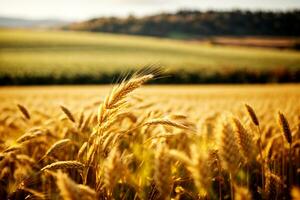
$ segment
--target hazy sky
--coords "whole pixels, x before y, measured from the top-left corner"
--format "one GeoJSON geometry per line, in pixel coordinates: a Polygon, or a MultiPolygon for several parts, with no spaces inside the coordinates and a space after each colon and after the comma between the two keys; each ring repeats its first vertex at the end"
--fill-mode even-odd
{"type": "Polygon", "coordinates": [[[70,20],[81,20],[99,16],[125,16],[129,14],[139,15],[146,15],[164,11],[174,11],[183,8],[199,9],[203,10],[212,9],[216,9],[220,10],[237,8],[244,9],[253,9],[283,10],[300,8],[300,0],[219,0],[0,0],[0,16],[21,17],[37,19],[44,18],[54,18],[70,20]]]}

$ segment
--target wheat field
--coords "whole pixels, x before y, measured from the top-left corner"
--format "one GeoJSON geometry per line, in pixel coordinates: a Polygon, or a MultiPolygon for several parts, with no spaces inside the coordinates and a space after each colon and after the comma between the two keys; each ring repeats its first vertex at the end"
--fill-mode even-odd
{"type": "Polygon", "coordinates": [[[36,87],[0,87],[0,195],[2,199],[140,199],[238,199],[242,200],[255,199],[300,199],[300,85],[244,85],[178,86],[141,86],[154,77],[150,74],[140,74],[118,84],[109,86],[70,86],[36,87]]]}
{"type": "Polygon", "coordinates": [[[243,47],[230,47],[176,40],[137,36],[120,35],[118,34],[56,31],[17,29],[6,29],[0,28],[0,75],[5,76],[17,77],[36,76],[43,77],[52,76],[57,77],[64,76],[68,78],[80,75],[86,75],[97,78],[104,73],[122,72],[126,69],[139,69],[149,65],[156,64],[169,68],[173,71],[182,70],[189,72],[195,72],[206,70],[209,72],[220,71],[224,68],[233,69],[246,69],[262,71],[277,68],[299,69],[300,61],[300,53],[297,51],[287,50],[251,48],[243,47]]]}

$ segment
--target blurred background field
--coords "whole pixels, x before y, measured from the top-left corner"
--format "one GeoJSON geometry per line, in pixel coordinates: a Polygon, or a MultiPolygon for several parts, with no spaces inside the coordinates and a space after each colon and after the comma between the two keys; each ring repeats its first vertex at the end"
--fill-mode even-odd
{"type": "Polygon", "coordinates": [[[112,83],[113,78],[127,72],[151,65],[159,66],[167,72],[168,76],[163,79],[157,79],[155,83],[230,83],[298,82],[300,74],[300,52],[292,49],[266,48],[257,48],[257,43],[270,45],[278,43],[291,42],[291,39],[280,40],[255,38],[250,39],[228,38],[215,37],[214,39],[190,40],[182,40],[166,38],[158,38],[146,36],[135,36],[106,33],[96,33],[50,30],[8,29],[3,27],[0,31],[0,84],[4,85],[13,84],[70,84],[75,83],[79,84],[112,83]],[[237,46],[231,44],[237,41],[241,44],[237,46]]]}

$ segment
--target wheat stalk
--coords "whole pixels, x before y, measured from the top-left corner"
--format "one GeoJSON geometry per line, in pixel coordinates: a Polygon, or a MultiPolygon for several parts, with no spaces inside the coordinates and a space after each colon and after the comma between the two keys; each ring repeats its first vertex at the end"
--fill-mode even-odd
{"type": "Polygon", "coordinates": [[[253,108],[250,106],[246,104],[245,105],[246,109],[253,123],[257,126],[259,126],[259,121],[255,112],[253,108]]]}
{"type": "Polygon", "coordinates": [[[42,168],[40,171],[50,170],[63,169],[77,169],[82,170],[84,167],[85,166],[81,163],[77,161],[57,161],[42,168]]]}
{"type": "Polygon", "coordinates": [[[80,129],[84,121],[84,113],[83,109],[80,113],[79,120],[78,121],[78,125],[77,125],[79,129],[80,129]]]}
{"type": "Polygon", "coordinates": [[[146,125],[150,126],[151,125],[161,125],[174,127],[186,130],[194,131],[195,133],[195,130],[194,130],[189,127],[174,121],[169,120],[171,119],[163,118],[158,118],[160,119],[155,119],[149,120],[144,123],[144,127],[146,125]]]}
{"type": "Polygon", "coordinates": [[[194,180],[196,187],[198,188],[199,194],[202,198],[208,195],[211,183],[211,171],[207,153],[199,149],[196,145],[193,145],[189,148],[191,149],[192,161],[192,165],[188,166],[188,168],[190,171],[194,180]]]}
{"type": "Polygon", "coordinates": [[[78,159],[82,159],[82,157],[87,148],[88,144],[88,142],[84,142],[80,148],[78,152],[77,157],[78,159]]]}
{"type": "Polygon", "coordinates": [[[236,173],[237,169],[238,169],[241,162],[243,160],[239,152],[239,148],[234,133],[231,123],[226,122],[224,118],[219,124],[217,128],[217,130],[220,136],[219,143],[219,149],[221,161],[226,169],[232,173],[236,173]]]}
{"type": "Polygon", "coordinates": [[[18,145],[14,145],[9,147],[2,152],[5,153],[9,153],[14,151],[18,151],[22,149],[23,148],[22,144],[16,144],[18,145]]]}
{"type": "Polygon", "coordinates": [[[283,134],[285,138],[290,145],[292,144],[292,135],[289,124],[285,116],[280,112],[278,112],[278,122],[282,131],[283,134]]]}
{"type": "Polygon", "coordinates": [[[253,136],[248,132],[237,118],[233,117],[232,119],[233,123],[233,127],[235,132],[236,137],[239,148],[240,148],[244,158],[249,162],[255,159],[255,146],[253,136]]]}
{"type": "Polygon", "coordinates": [[[37,130],[33,132],[26,133],[20,137],[16,140],[18,144],[19,143],[22,143],[27,141],[30,140],[34,139],[38,137],[43,136],[45,135],[43,131],[39,130],[37,130]]]}
{"type": "Polygon", "coordinates": [[[30,120],[29,119],[31,118],[28,110],[23,106],[19,104],[17,104],[17,106],[26,119],[30,120]]]}
{"type": "Polygon", "coordinates": [[[93,115],[92,111],[88,116],[88,117],[85,118],[83,122],[82,122],[80,127],[80,131],[84,131],[88,126],[90,123],[93,116],[93,115]]]}
{"type": "Polygon", "coordinates": [[[60,105],[61,110],[63,111],[68,118],[70,120],[75,123],[75,119],[73,115],[69,109],[64,106],[60,105]]]}
{"type": "Polygon", "coordinates": [[[119,86],[115,87],[110,94],[110,95],[105,98],[104,103],[106,109],[111,109],[117,107],[118,103],[119,103],[130,93],[134,90],[140,87],[140,86],[154,77],[152,74],[148,74],[150,75],[139,76],[131,78],[129,81],[122,82],[119,86]]]}
{"type": "Polygon", "coordinates": [[[105,185],[107,189],[111,191],[120,178],[124,175],[125,171],[124,165],[123,165],[121,156],[119,151],[115,148],[113,148],[110,152],[104,164],[104,173],[105,171],[104,178],[104,185],[105,185]]]}
{"type": "Polygon", "coordinates": [[[63,139],[61,140],[60,140],[54,143],[47,151],[43,157],[44,158],[52,154],[56,151],[60,149],[64,146],[71,142],[71,140],[69,139],[63,139]]]}
{"type": "Polygon", "coordinates": [[[98,124],[101,124],[108,120],[107,118],[112,115],[117,113],[117,112],[126,102],[125,98],[126,98],[128,94],[132,92],[146,82],[154,77],[152,74],[148,74],[150,75],[146,75],[133,77],[127,81],[123,81],[120,85],[114,87],[110,93],[105,99],[103,103],[99,106],[98,111],[97,117],[98,121],[98,124]]]}
{"type": "Polygon", "coordinates": [[[260,129],[259,121],[253,108],[250,106],[246,104],[245,104],[247,111],[253,123],[256,125],[259,135],[258,145],[259,151],[261,162],[261,168],[262,174],[261,172],[262,180],[262,184],[263,190],[264,192],[265,180],[265,162],[263,155],[262,138],[261,127],[260,129]]]}

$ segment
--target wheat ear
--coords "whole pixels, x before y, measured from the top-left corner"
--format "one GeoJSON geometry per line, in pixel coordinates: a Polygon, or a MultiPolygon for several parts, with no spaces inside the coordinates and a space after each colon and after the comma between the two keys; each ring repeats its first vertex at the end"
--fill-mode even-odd
{"type": "Polygon", "coordinates": [[[68,118],[70,120],[75,123],[75,119],[73,115],[69,109],[64,106],[60,105],[60,107],[65,114],[68,118]]]}
{"type": "Polygon", "coordinates": [[[253,137],[244,127],[238,119],[234,117],[233,119],[232,117],[233,126],[235,133],[238,145],[241,150],[242,153],[244,158],[249,162],[255,159],[255,146],[253,137]]]}
{"type": "Polygon", "coordinates": [[[223,121],[218,125],[217,130],[220,136],[219,145],[219,149],[221,160],[225,168],[234,174],[237,170],[242,160],[237,142],[232,128],[231,123],[226,122],[224,118],[223,121]]]}
{"type": "Polygon", "coordinates": [[[259,121],[255,112],[253,108],[247,104],[245,104],[246,109],[253,123],[257,126],[259,126],[259,121]]]}
{"type": "Polygon", "coordinates": [[[26,119],[30,120],[29,119],[31,118],[29,112],[23,105],[17,104],[17,106],[26,119]]]}
{"type": "Polygon", "coordinates": [[[278,122],[282,131],[283,134],[285,138],[290,145],[292,144],[292,135],[289,124],[285,116],[280,112],[278,112],[278,122]]]}
{"type": "Polygon", "coordinates": [[[52,154],[56,151],[62,148],[62,147],[66,145],[70,142],[72,141],[69,139],[63,139],[61,140],[60,140],[54,143],[47,151],[43,157],[44,158],[52,154]]]}
{"type": "Polygon", "coordinates": [[[73,169],[77,169],[82,170],[84,167],[85,166],[81,163],[77,161],[57,161],[42,168],[40,171],[50,170],[63,169],[69,169],[67,168],[73,169]]]}

